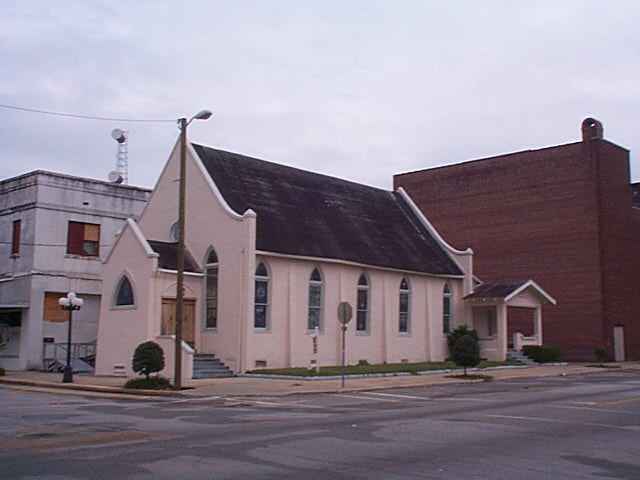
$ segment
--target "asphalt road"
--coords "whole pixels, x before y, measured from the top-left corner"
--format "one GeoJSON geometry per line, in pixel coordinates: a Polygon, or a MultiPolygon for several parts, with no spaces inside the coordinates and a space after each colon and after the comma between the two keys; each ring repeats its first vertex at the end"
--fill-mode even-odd
{"type": "Polygon", "coordinates": [[[590,375],[352,393],[308,395],[254,399],[212,397],[192,400],[114,401],[0,388],[0,478],[5,479],[236,479],[423,479],[640,479],[640,374],[609,371],[590,375]]]}

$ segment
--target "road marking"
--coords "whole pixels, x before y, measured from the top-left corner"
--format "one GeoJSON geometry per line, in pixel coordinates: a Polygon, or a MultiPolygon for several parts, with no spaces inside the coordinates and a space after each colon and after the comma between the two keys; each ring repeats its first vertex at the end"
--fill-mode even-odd
{"type": "Polygon", "coordinates": [[[362,400],[370,400],[388,402],[398,403],[401,401],[392,399],[386,398],[381,398],[371,397],[361,396],[342,394],[335,394],[336,396],[355,399],[362,400]]]}
{"type": "Polygon", "coordinates": [[[640,397],[630,397],[632,398],[628,398],[619,400],[610,401],[598,402],[597,405],[615,405],[640,401],[640,397]]]}
{"type": "Polygon", "coordinates": [[[430,400],[430,398],[428,397],[424,397],[408,395],[400,394],[394,394],[374,392],[362,392],[362,394],[367,395],[372,395],[397,398],[403,399],[418,400],[430,400]]]}
{"type": "Polygon", "coordinates": [[[627,415],[640,416],[640,412],[634,412],[617,410],[586,407],[579,406],[561,405],[549,405],[550,407],[557,408],[579,410],[591,411],[598,412],[607,413],[622,414],[627,415]]]}
{"type": "Polygon", "coordinates": [[[210,396],[208,397],[196,397],[178,400],[162,402],[161,403],[165,405],[170,404],[177,404],[193,402],[201,402],[219,399],[223,398],[220,396],[210,396]]]}
{"type": "Polygon", "coordinates": [[[500,415],[496,414],[492,415],[490,414],[484,416],[493,418],[506,419],[530,421],[537,422],[550,423],[565,424],[577,426],[587,426],[612,429],[638,431],[640,427],[634,426],[623,426],[606,424],[583,422],[573,422],[560,420],[551,418],[535,417],[520,416],[500,415]]]}
{"type": "Polygon", "coordinates": [[[325,409],[326,407],[318,405],[309,405],[301,403],[287,402],[278,402],[261,400],[257,400],[245,398],[233,397],[224,397],[224,399],[230,401],[256,405],[260,406],[275,407],[295,408],[318,409],[325,409]]]}
{"type": "Polygon", "coordinates": [[[468,401],[475,402],[494,403],[500,400],[498,399],[475,398],[465,397],[442,397],[438,398],[434,398],[431,400],[438,401],[468,401]]]}

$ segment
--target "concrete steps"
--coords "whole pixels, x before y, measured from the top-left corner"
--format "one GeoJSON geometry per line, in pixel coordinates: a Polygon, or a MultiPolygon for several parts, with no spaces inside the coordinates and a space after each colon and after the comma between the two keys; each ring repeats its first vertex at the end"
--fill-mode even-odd
{"type": "Polygon", "coordinates": [[[216,378],[234,377],[234,373],[218,358],[213,354],[194,354],[193,373],[193,379],[216,378]]]}
{"type": "Polygon", "coordinates": [[[537,363],[532,360],[528,357],[522,352],[513,350],[507,350],[507,360],[512,361],[516,361],[525,365],[536,365],[537,363]]]}

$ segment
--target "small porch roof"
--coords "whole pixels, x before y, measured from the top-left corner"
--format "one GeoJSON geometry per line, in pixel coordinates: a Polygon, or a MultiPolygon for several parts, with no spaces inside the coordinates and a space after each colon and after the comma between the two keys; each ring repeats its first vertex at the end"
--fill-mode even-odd
{"type": "Polygon", "coordinates": [[[483,283],[475,287],[473,292],[464,297],[465,300],[500,300],[506,303],[525,291],[530,290],[535,294],[543,301],[554,305],[558,302],[535,282],[530,279],[528,280],[500,281],[496,282],[489,282],[483,283]]]}
{"type": "MultiPolygon", "coordinates": [[[[168,242],[153,240],[148,240],[148,243],[154,252],[155,252],[159,255],[158,264],[158,268],[169,270],[177,270],[177,266],[178,246],[177,242],[168,242]]],[[[184,268],[186,272],[198,273],[202,273],[202,271],[188,249],[185,248],[184,268]]]]}

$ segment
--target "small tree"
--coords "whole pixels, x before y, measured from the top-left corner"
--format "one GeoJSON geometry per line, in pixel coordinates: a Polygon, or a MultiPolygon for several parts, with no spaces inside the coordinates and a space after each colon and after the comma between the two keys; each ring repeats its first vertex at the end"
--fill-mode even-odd
{"type": "Polygon", "coordinates": [[[594,355],[597,361],[601,364],[605,363],[608,359],[608,355],[607,350],[603,347],[599,347],[594,349],[594,355]]]}
{"type": "Polygon", "coordinates": [[[132,365],[134,372],[144,375],[148,381],[150,374],[159,372],[163,370],[165,366],[164,354],[162,348],[156,343],[152,341],[149,341],[139,344],[134,353],[132,365]]]}
{"type": "Polygon", "coordinates": [[[464,375],[467,376],[467,368],[477,366],[480,362],[480,349],[478,340],[471,335],[464,335],[457,339],[457,340],[453,347],[452,356],[453,361],[459,366],[464,367],[464,375]]]}
{"type": "Polygon", "coordinates": [[[470,335],[477,342],[479,341],[477,333],[474,329],[472,329],[465,325],[461,325],[452,331],[447,335],[447,340],[449,352],[450,356],[453,356],[454,347],[458,339],[466,335],[470,335]]]}

